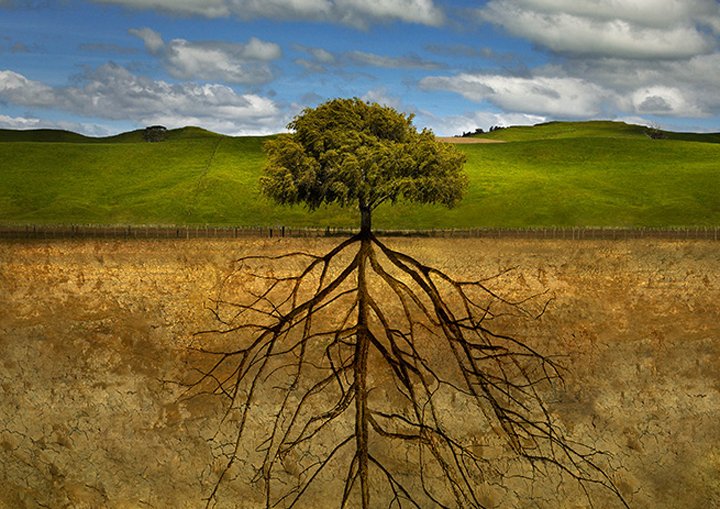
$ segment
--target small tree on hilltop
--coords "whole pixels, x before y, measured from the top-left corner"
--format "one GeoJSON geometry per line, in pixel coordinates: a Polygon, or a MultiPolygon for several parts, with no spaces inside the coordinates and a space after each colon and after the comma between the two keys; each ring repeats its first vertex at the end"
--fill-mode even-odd
{"type": "Polygon", "coordinates": [[[167,136],[167,128],[163,126],[159,125],[152,126],[146,127],[143,133],[143,137],[144,141],[149,142],[161,142],[166,140],[167,136]]]}
{"type": "Polygon", "coordinates": [[[246,297],[220,295],[213,309],[219,328],[201,333],[208,340],[200,350],[214,359],[191,387],[207,386],[228,401],[223,420],[231,432],[217,435],[218,450],[227,458],[207,502],[209,507],[220,499],[222,483],[247,466],[264,489],[265,507],[299,507],[315,488],[339,507],[486,507],[482,486],[509,486],[521,480],[534,483],[542,472],[576,480],[584,490],[595,484],[609,489],[624,506],[622,496],[598,462],[598,450],[566,439],[541,397],[541,388],[561,378],[556,363],[521,340],[494,330],[504,317],[528,314],[524,302],[508,302],[487,287],[487,280],[459,280],[381,242],[372,232],[371,214],[381,203],[404,201],[452,206],[460,200],[468,180],[462,169],[465,157],[450,145],[437,142],[430,130],[416,131],[410,117],[386,107],[353,99],[337,99],[303,112],[288,125],[292,131],[266,143],[267,163],[260,187],[267,196],[282,204],[304,204],[313,209],[330,202],[359,209],[361,231],[323,255],[301,252],[278,256],[247,256],[237,260],[237,269],[224,282],[229,295],[242,283],[246,297]],[[483,452],[500,436],[511,462],[483,452]]]}

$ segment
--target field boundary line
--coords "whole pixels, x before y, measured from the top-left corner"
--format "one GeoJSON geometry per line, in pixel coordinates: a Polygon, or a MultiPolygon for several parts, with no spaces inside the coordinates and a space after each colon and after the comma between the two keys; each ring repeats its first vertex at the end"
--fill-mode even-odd
{"type": "MultiPolygon", "coordinates": [[[[70,239],[74,238],[159,239],[176,239],[205,238],[214,239],[247,237],[262,238],[285,237],[293,238],[312,237],[334,237],[349,236],[359,232],[354,228],[265,226],[155,225],[27,225],[0,225],[0,239],[70,239]]],[[[386,237],[444,238],[503,238],[563,240],[577,241],[594,240],[664,239],[720,240],[720,227],[700,227],[640,228],[602,227],[485,228],[408,230],[396,229],[383,229],[375,230],[376,235],[386,237]]]]}

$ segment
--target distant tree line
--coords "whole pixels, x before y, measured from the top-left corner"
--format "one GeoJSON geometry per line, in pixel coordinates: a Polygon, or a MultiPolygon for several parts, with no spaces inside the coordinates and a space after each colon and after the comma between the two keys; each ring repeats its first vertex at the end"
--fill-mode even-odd
{"type": "MultiPolygon", "coordinates": [[[[464,132],[460,135],[456,135],[455,137],[469,137],[481,134],[483,134],[486,132],[481,128],[477,128],[473,131],[464,132]]],[[[487,132],[491,132],[506,128],[503,126],[491,126],[487,132]]]]}

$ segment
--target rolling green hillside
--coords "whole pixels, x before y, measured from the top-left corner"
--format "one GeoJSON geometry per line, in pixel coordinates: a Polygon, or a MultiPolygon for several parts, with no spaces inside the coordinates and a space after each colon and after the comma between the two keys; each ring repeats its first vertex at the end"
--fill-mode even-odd
{"type": "MultiPolygon", "coordinates": [[[[498,130],[473,137],[499,140],[504,141],[530,141],[575,138],[604,138],[627,139],[648,139],[649,129],[645,126],[609,121],[589,121],[585,122],[551,122],[529,126],[516,126],[498,130]]],[[[720,133],[676,133],[668,131],[657,131],[669,140],[706,142],[710,143],[720,143],[720,133]]]]}
{"type": "MultiPolygon", "coordinates": [[[[611,122],[551,123],[529,127],[512,127],[485,135],[508,143],[457,145],[469,157],[466,167],[471,183],[466,197],[456,209],[448,210],[434,206],[391,205],[376,211],[375,226],[382,228],[439,228],[555,226],[719,226],[720,222],[720,135],[668,133],[668,139],[651,140],[643,127],[611,122]]],[[[144,143],[142,130],[107,138],[90,138],[62,131],[0,131],[0,223],[184,224],[322,226],[356,226],[356,213],[332,207],[310,213],[300,207],[278,207],[258,195],[258,180],[263,164],[262,137],[227,137],[192,127],[169,131],[165,142],[144,143]]]]}

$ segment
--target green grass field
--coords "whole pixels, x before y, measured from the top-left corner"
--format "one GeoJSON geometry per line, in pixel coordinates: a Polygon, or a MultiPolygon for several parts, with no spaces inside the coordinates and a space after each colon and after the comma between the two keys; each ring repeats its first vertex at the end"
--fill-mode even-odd
{"type": "MultiPolygon", "coordinates": [[[[453,210],[433,206],[389,205],[375,212],[375,227],[412,229],[443,228],[560,226],[720,226],[720,134],[667,133],[668,139],[651,140],[643,127],[611,122],[554,123],[504,129],[484,135],[507,143],[457,145],[468,157],[466,167],[471,183],[466,198],[453,210]]],[[[280,207],[269,202],[258,194],[258,180],[263,164],[262,137],[226,137],[195,128],[169,131],[166,142],[144,143],[141,130],[101,140],[61,131],[0,131],[0,224],[198,224],[264,226],[356,226],[357,213],[331,206],[311,213],[301,207],[280,207]]]]}

